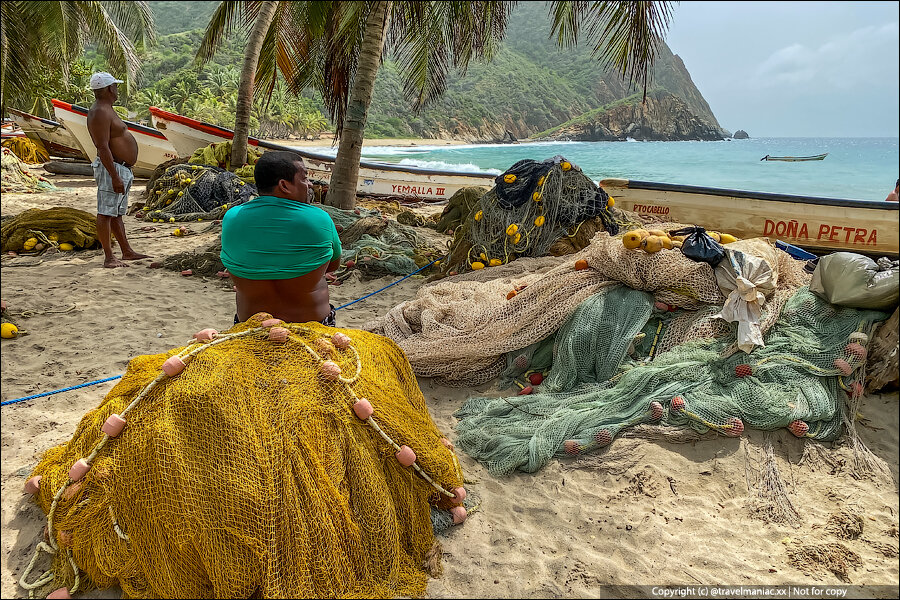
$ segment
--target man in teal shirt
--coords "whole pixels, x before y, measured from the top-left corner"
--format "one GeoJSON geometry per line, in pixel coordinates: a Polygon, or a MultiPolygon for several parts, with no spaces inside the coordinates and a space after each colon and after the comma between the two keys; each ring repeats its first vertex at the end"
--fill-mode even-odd
{"type": "Polygon", "coordinates": [[[259,312],[267,312],[287,322],[307,322],[316,321],[335,327],[334,308],[329,302],[328,287],[323,275],[339,267],[342,248],[334,223],[325,211],[309,204],[312,188],[301,156],[291,152],[267,152],[255,163],[254,176],[260,196],[244,204],[228,210],[222,221],[222,248],[220,256],[235,285],[237,309],[236,322],[242,321],[259,312]]]}

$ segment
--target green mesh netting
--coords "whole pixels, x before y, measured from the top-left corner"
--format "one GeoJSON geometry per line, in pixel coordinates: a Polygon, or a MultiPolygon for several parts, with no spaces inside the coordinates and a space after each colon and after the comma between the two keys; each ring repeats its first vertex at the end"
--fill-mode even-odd
{"type": "Polygon", "coordinates": [[[156,222],[211,220],[220,219],[229,208],[246,202],[257,195],[256,187],[243,181],[239,176],[221,168],[213,166],[190,164],[178,164],[167,168],[164,174],[148,185],[146,193],[147,198],[143,210],[145,220],[156,222]]]}
{"type": "Polygon", "coordinates": [[[682,343],[652,359],[639,355],[648,343],[633,344],[637,360],[626,353],[638,333],[652,320],[652,296],[623,286],[602,291],[585,300],[556,335],[556,349],[545,393],[501,398],[475,397],[457,411],[457,446],[484,464],[496,476],[518,471],[535,472],[555,456],[574,456],[609,444],[622,429],[643,423],[688,426],[701,432],[712,429],[727,435],[740,435],[745,426],[766,430],[788,427],[797,436],[833,441],[842,431],[843,410],[849,394],[862,394],[861,376],[866,355],[865,344],[876,321],[887,319],[887,314],[833,306],[802,287],[788,299],[777,321],[766,335],[765,346],[750,353],[734,352],[735,327],[732,323],[724,336],[682,343]]]}

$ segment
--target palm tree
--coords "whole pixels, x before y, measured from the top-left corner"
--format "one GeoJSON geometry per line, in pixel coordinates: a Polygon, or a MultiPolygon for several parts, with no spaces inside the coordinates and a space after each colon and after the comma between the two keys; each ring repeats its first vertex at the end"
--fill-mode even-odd
{"type": "Polygon", "coordinates": [[[30,97],[29,83],[37,78],[39,73],[50,71],[62,73],[64,83],[68,81],[69,67],[81,54],[86,42],[97,43],[101,52],[106,56],[112,68],[124,74],[129,83],[139,74],[138,48],[149,44],[154,38],[153,18],[147,2],[74,0],[64,1],[4,0],[0,5],[0,105],[4,110],[10,97],[20,102],[30,97]]]}
{"type": "MultiPolygon", "coordinates": [[[[509,15],[516,2],[502,1],[392,2],[388,0],[374,0],[363,2],[279,2],[261,45],[245,52],[245,65],[256,64],[256,89],[271,94],[279,71],[295,95],[312,83],[318,88],[335,125],[340,142],[326,202],[341,208],[353,208],[365,125],[375,81],[384,54],[397,56],[406,96],[417,111],[441,95],[446,88],[448,75],[454,68],[463,73],[472,58],[490,58],[502,40],[509,15]]],[[[550,14],[559,45],[577,44],[581,28],[586,27],[589,38],[599,59],[619,69],[631,84],[639,82],[646,86],[656,50],[671,16],[671,2],[635,1],[621,2],[559,1],[551,3],[550,14]]],[[[197,58],[209,61],[227,31],[232,29],[239,13],[245,27],[262,26],[260,1],[237,2],[224,0],[212,18],[197,58]]],[[[239,100],[249,96],[249,88],[242,87],[239,100]]]]}

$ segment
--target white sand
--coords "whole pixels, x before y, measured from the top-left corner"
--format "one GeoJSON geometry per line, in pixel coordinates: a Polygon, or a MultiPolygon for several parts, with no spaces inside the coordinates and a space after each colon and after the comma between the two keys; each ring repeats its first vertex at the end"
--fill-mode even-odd
{"type": "MultiPolygon", "coordinates": [[[[833,573],[822,570],[807,574],[788,564],[788,549],[803,544],[841,543],[860,556],[861,566],[848,571],[854,585],[898,585],[898,400],[897,393],[864,399],[860,435],[873,452],[890,464],[892,480],[854,479],[848,473],[852,454],[845,448],[829,451],[839,465],[799,464],[804,443],[783,430],[768,434],[750,429],[742,439],[721,438],[684,444],[617,438],[601,462],[595,458],[552,462],[540,472],[497,479],[466,455],[460,455],[470,492],[481,498],[480,510],[442,539],[444,576],[428,582],[429,597],[586,597],[639,595],[633,588],[609,586],[676,584],[841,584],[833,573]],[[755,474],[766,435],[773,440],[778,465],[802,522],[796,526],[774,524],[753,516],[755,474]],[[862,516],[863,532],[857,539],[839,540],[823,527],[831,513],[846,509],[862,516]]],[[[6,400],[121,374],[134,355],[161,352],[182,344],[201,327],[229,328],[234,311],[233,293],[227,283],[147,267],[148,259],[123,269],[103,270],[100,250],[69,256],[2,258],[2,296],[28,335],[2,342],[2,400],[6,400]]],[[[28,596],[16,583],[30,559],[46,519],[21,491],[26,477],[44,450],[68,440],[84,412],[95,406],[115,381],[2,407],[2,598],[28,596]]],[[[2,194],[2,214],[14,214],[30,207],[72,206],[93,212],[96,204],[92,180],[57,176],[54,181],[71,189],[43,195],[2,194]]],[[[135,249],[154,255],[154,261],[186,249],[206,246],[216,234],[200,233],[183,238],[170,237],[171,225],[149,234],[138,230],[148,224],[126,216],[127,231],[135,249]]],[[[414,278],[338,313],[339,326],[359,326],[413,295],[423,280],[414,278]]],[[[492,388],[447,388],[419,379],[435,423],[453,440],[454,413],[469,396],[492,388]]],[[[332,302],[338,306],[387,284],[390,278],[332,287],[332,302]]],[[[119,598],[120,589],[92,592],[89,597],[119,598]]],[[[191,224],[199,232],[206,224],[191,224]]]]}

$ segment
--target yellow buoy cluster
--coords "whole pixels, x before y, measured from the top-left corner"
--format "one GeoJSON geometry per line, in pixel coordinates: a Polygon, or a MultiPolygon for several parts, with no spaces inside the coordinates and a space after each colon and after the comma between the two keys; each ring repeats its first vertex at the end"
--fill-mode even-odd
{"type": "Polygon", "coordinates": [[[34,236],[28,238],[24,241],[22,250],[25,252],[41,252],[49,248],[55,247],[62,251],[70,251],[74,250],[76,246],[73,242],[59,242],[57,233],[53,233],[47,236],[40,232],[35,232],[34,236]]]}
{"type": "MultiPolygon", "coordinates": [[[[656,253],[664,249],[680,249],[687,236],[683,235],[672,236],[663,230],[655,229],[636,229],[625,233],[622,237],[622,241],[625,248],[633,250],[639,249],[651,254],[656,253]]],[[[712,231],[707,233],[714,241],[724,244],[735,242],[737,238],[729,234],[723,234],[712,231]]]]}

